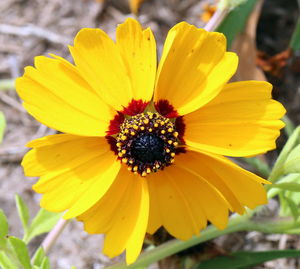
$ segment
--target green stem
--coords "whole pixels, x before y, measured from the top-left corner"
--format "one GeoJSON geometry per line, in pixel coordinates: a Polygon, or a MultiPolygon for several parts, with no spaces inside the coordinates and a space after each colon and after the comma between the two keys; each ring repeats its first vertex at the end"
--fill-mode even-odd
{"type": "Polygon", "coordinates": [[[223,235],[239,231],[246,230],[248,226],[247,220],[249,216],[242,216],[234,215],[230,220],[230,222],[227,228],[223,230],[219,230],[213,226],[210,226],[206,229],[202,231],[200,236],[194,237],[187,241],[173,240],[163,244],[159,246],[152,250],[146,252],[141,255],[137,261],[133,264],[128,266],[124,263],[120,263],[106,268],[111,269],[136,268],[143,268],[157,261],[181,251],[190,247],[217,237],[223,235]],[[242,220],[246,219],[246,221],[242,220]]]}
{"type": "Polygon", "coordinates": [[[224,235],[240,231],[257,231],[265,233],[284,233],[289,231],[293,231],[294,228],[299,227],[300,223],[295,222],[292,218],[286,219],[279,219],[276,221],[262,221],[264,220],[254,221],[249,218],[254,214],[254,211],[250,211],[248,215],[240,216],[235,214],[231,217],[227,228],[223,230],[219,230],[213,226],[210,226],[201,233],[202,236],[194,237],[187,241],[173,240],[163,244],[156,248],[149,251],[143,253],[135,263],[127,266],[125,263],[120,263],[106,268],[109,269],[114,269],[137,268],[144,268],[155,262],[193,246],[207,241],[218,237],[224,235]]]}
{"type": "Polygon", "coordinates": [[[15,88],[15,80],[13,79],[2,79],[4,80],[0,80],[0,91],[3,90],[14,90],[15,88]]]}
{"type": "Polygon", "coordinates": [[[295,129],[295,125],[293,123],[288,117],[286,114],[284,117],[283,115],[283,119],[282,119],[285,124],[284,130],[287,136],[290,137],[295,129]]]}

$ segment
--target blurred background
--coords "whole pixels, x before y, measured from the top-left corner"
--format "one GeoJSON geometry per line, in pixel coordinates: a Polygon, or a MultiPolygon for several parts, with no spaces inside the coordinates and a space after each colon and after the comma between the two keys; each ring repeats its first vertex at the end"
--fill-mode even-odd
{"type": "MultiPolygon", "coordinates": [[[[0,0],[0,110],[5,115],[6,127],[2,143],[0,147],[0,206],[9,218],[11,235],[21,236],[21,224],[17,214],[14,199],[16,193],[20,194],[29,206],[32,216],[38,210],[39,196],[30,189],[35,179],[25,178],[20,163],[22,157],[27,150],[24,145],[30,140],[54,133],[55,132],[40,124],[27,114],[15,92],[14,79],[23,74],[23,68],[28,65],[32,65],[35,56],[52,53],[71,60],[67,47],[68,44],[72,44],[74,36],[82,27],[98,27],[104,30],[114,39],[115,27],[129,17],[135,16],[146,27],[150,26],[155,35],[159,54],[168,30],[175,24],[183,20],[202,28],[206,24],[216,10],[217,0],[144,0],[139,7],[139,11],[134,15],[130,6],[128,0],[109,0],[103,1],[83,0],[0,0]]],[[[299,16],[299,0],[248,0],[250,6],[248,13],[232,16],[230,23],[228,49],[238,53],[240,58],[239,70],[233,80],[245,80],[249,79],[262,80],[266,79],[274,85],[273,96],[284,104],[293,125],[300,125],[300,52],[292,38],[299,16]]],[[[300,249],[300,237],[295,235],[266,235],[256,232],[250,232],[221,237],[214,241],[169,258],[151,267],[154,268],[188,268],[189,260],[199,260],[232,251],[243,250],[300,249]]],[[[83,231],[81,223],[73,222],[68,225],[50,254],[52,268],[69,268],[72,264],[79,268],[87,268],[100,269],[123,258],[119,257],[111,261],[101,253],[102,235],[88,235],[83,231]]],[[[269,262],[254,268],[277,268],[291,269],[300,268],[299,259],[282,259],[269,262]]],[[[278,141],[278,150],[261,157],[271,166],[276,158],[278,152],[286,140],[284,133],[278,141]]],[[[152,240],[163,242],[170,238],[161,230],[152,240]]],[[[45,236],[40,236],[29,244],[32,251],[40,244],[45,236]]],[[[269,206],[270,215],[278,209],[277,200],[272,200],[269,206]]],[[[239,160],[246,168],[251,169],[249,165],[239,160]]],[[[228,30],[225,24],[219,28],[228,30]]]]}

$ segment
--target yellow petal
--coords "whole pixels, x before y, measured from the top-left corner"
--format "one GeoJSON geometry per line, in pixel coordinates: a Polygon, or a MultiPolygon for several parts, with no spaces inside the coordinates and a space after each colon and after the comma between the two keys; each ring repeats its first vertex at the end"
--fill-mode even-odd
{"type": "MultiPolygon", "coordinates": [[[[161,224],[166,228],[169,233],[179,239],[186,240],[192,236],[199,234],[200,229],[203,229],[206,225],[208,219],[220,228],[225,228],[228,216],[227,203],[211,185],[201,178],[180,167],[174,165],[165,169],[164,171],[159,171],[158,174],[146,176],[149,184],[150,202],[150,210],[149,221],[154,217],[159,216],[161,224]],[[152,198],[156,199],[156,203],[160,206],[155,208],[160,212],[153,215],[153,209],[151,209],[153,203],[152,198]]],[[[147,226],[151,229],[151,223],[147,226]]]]}
{"type": "Polygon", "coordinates": [[[116,45],[106,33],[99,29],[93,29],[85,28],[80,30],[75,39],[73,47],[70,47],[70,51],[74,59],[76,65],[85,78],[97,93],[106,103],[111,105],[114,109],[120,111],[129,104],[133,97],[133,95],[129,77],[124,63],[116,45]]]}
{"type": "Polygon", "coordinates": [[[222,156],[210,153],[200,151],[194,148],[190,148],[188,149],[195,152],[189,152],[190,157],[184,161],[187,162],[194,158],[194,165],[196,160],[198,161],[198,165],[201,164],[201,168],[194,168],[196,173],[203,174],[206,180],[216,187],[223,196],[232,206],[234,209],[234,204],[232,198],[230,198],[229,193],[223,186],[226,185],[230,192],[238,201],[242,206],[246,206],[252,209],[256,207],[267,203],[267,199],[266,192],[262,185],[262,184],[270,184],[269,182],[258,176],[240,167],[228,159],[222,156]],[[209,177],[208,175],[208,171],[215,171],[209,177]]]}
{"type": "Polygon", "coordinates": [[[41,176],[50,172],[59,171],[67,169],[71,169],[83,163],[100,155],[110,151],[110,147],[105,138],[95,137],[83,137],[65,134],[57,134],[48,136],[34,140],[26,145],[33,148],[23,157],[22,164],[26,176],[41,176]]]}
{"type": "Polygon", "coordinates": [[[114,183],[104,197],[88,211],[78,217],[79,220],[84,222],[85,230],[90,233],[106,233],[103,252],[110,257],[114,257],[120,254],[126,249],[126,260],[128,264],[132,263],[135,261],[141,250],[145,234],[148,221],[149,203],[149,197],[146,179],[140,177],[128,172],[126,168],[122,167],[114,183]]]}
{"type": "Polygon", "coordinates": [[[17,92],[24,101],[23,105],[29,113],[39,121],[47,126],[63,132],[79,135],[88,136],[105,136],[110,120],[113,119],[115,112],[98,97],[76,69],[76,68],[66,61],[58,57],[55,59],[41,56],[35,58],[35,68],[31,67],[26,67],[23,77],[17,79],[16,84],[17,92]]]}
{"type": "Polygon", "coordinates": [[[102,233],[107,233],[111,226],[114,221],[114,217],[119,209],[122,205],[124,198],[129,190],[129,186],[131,186],[131,182],[128,172],[124,166],[122,166],[117,177],[107,193],[91,208],[87,211],[77,217],[77,219],[84,222],[84,230],[91,234],[102,233]]]}
{"type": "Polygon", "coordinates": [[[42,207],[49,211],[60,212],[72,208],[72,211],[80,207],[80,209],[84,207],[86,210],[94,204],[102,196],[114,179],[112,171],[116,170],[115,174],[118,172],[119,162],[116,162],[115,157],[110,153],[106,153],[83,163],[74,168],[51,172],[41,177],[39,181],[32,187],[35,191],[44,194],[41,201],[41,207],[42,207]]]}
{"type": "Polygon", "coordinates": [[[179,154],[176,158],[176,165],[185,169],[192,173],[196,174],[213,186],[222,194],[224,198],[228,203],[228,205],[231,211],[240,213],[241,215],[244,211],[244,207],[240,202],[235,195],[227,185],[225,180],[224,180],[216,174],[215,170],[204,164],[202,160],[207,161],[205,155],[196,152],[188,151],[184,154],[179,154]]]}
{"type": "Polygon", "coordinates": [[[95,137],[89,138],[63,134],[46,137],[32,141],[29,145],[35,148],[26,155],[22,164],[26,174],[33,176],[41,176],[39,180],[33,187],[35,191],[44,194],[41,201],[41,206],[47,210],[57,212],[71,209],[69,215],[74,215],[79,214],[90,207],[100,199],[105,193],[114,180],[121,164],[116,161],[116,155],[111,149],[105,138],[95,137]]]}
{"type": "Polygon", "coordinates": [[[127,264],[132,264],[136,260],[140,253],[142,248],[144,239],[146,232],[148,222],[149,214],[149,194],[148,187],[146,179],[142,178],[137,184],[140,185],[138,190],[140,191],[140,195],[138,212],[138,216],[135,225],[132,230],[132,234],[128,240],[126,247],[126,260],[127,264]]]}
{"type": "Polygon", "coordinates": [[[64,216],[65,219],[72,218],[77,216],[81,214],[93,206],[108,190],[115,179],[120,169],[121,163],[113,158],[107,154],[105,154],[105,159],[103,155],[103,160],[96,161],[97,166],[93,168],[98,170],[98,174],[95,178],[88,180],[91,181],[87,190],[83,192],[77,201],[72,206],[64,216]]]}
{"type": "Polygon", "coordinates": [[[271,84],[266,82],[246,81],[227,84],[218,96],[209,103],[200,109],[183,117],[185,128],[184,138],[187,144],[196,148],[206,151],[229,156],[249,156],[259,154],[275,148],[275,140],[280,134],[279,130],[284,126],[283,122],[279,120],[284,114],[285,110],[281,104],[271,99],[271,84]]]}
{"type": "Polygon", "coordinates": [[[141,4],[144,0],[129,0],[130,10],[131,8],[132,13],[137,14],[138,12],[138,10],[141,4]]]}
{"type": "Polygon", "coordinates": [[[167,100],[180,116],[189,113],[199,108],[207,103],[219,93],[223,85],[229,80],[236,70],[238,59],[234,53],[226,53],[226,40],[223,34],[217,33],[210,33],[183,22],[173,27],[169,32],[165,44],[161,60],[159,65],[154,98],[157,107],[160,101],[167,100]]]}
{"type": "Polygon", "coordinates": [[[143,30],[140,24],[136,20],[129,18],[124,23],[119,25],[117,29],[116,39],[116,43],[126,67],[132,85],[133,99],[148,102],[151,100],[153,93],[156,71],[156,43],[152,32],[150,28],[143,30]]]}

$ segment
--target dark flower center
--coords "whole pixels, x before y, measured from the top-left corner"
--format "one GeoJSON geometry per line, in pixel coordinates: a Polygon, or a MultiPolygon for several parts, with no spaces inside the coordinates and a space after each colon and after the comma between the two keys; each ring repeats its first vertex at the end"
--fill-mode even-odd
{"type": "Polygon", "coordinates": [[[120,132],[117,136],[117,141],[118,155],[122,161],[128,165],[128,170],[141,175],[144,176],[152,172],[156,172],[161,169],[168,166],[174,162],[174,158],[178,144],[178,140],[177,138],[178,134],[173,123],[169,119],[164,117],[157,113],[148,112],[146,113],[142,113],[126,119],[120,127],[120,132]]]}
{"type": "Polygon", "coordinates": [[[159,137],[155,134],[147,133],[143,134],[141,134],[133,141],[131,149],[133,157],[138,160],[145,163],[151,163],[157,160],[162,161],[163,161],[164,157],[164,141],[159,137]]]}

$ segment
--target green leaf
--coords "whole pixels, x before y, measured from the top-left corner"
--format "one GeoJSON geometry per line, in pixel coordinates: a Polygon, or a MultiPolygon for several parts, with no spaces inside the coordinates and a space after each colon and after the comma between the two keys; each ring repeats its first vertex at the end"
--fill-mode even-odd
{"type": "Polygon", "coordinates": [[[4,238],[8,233],[9,226],[8,223],[7,219],[2,209],[0,209],[0,238],[4,238]]]}
{"type": "Polygon", "coordinates": [[[284,173],[288,174],[291,173],[300,173],[300,144],[293,149],[287,157],[285,162],[283,166],[284,168],[284,173]]]}
{"type": "Polygon", "coordinates": [[[300,183],[300,174],[298,173],[292,173],[285,176],[278,180],[276,184],[269,185],[268,188],[269,188],[268,193],[268,199],[272,198],[280,193],[285,191],[286,189],[285,190],[281,188],[279,188],[275,187],[281,184],[290,183],[300,183]]]}
{"type": "Polygon", "coordinates": [[[31,269],[30,257],[28,251],[26,244],[20,239],[12,236],[9,236],[8,239],[9,244],[15,256],[19,261],[21,265],[22,265],[24,269],[31,269]]]}
{"type": "Polygon", "coordinates": [[[249,164],[256,170],[260,173],[259,174],[265,178],[269,178],[268,177],[270,173],[270,169],[267,163],[263,162],[263,161],[256,157],[246,158],[247,157],[243,158],[244,161],[249,164]]]}
{"type": "Polygon", "coordinates": [[[269,186],[272,188],[279,188],[283,190],[286,190],[294,192],[300,192],[300,184],[291,182],[292,183],[283,183],[273,184],[269,186]]]}
{"type": "Polygon", "coordinates": [[[13,263],[14,262],[10,260],[5,253],[0,251],[0,268],[7,269],[5,268],[10,269],[18,269],[18,266],[17,265],[13,263]]]}
{"type": "Polygon", "coordinates": [[[252,11],[256,3],[256,0],[249,0],[232,10],[226,17],[217,29],[218,32],[224,33],[227,39],[227,47],[230,48],[234,39],[239,33],[243,31],[244,28],[248,18],[252,11]]]}
{"type": "Polygon", "coordinates": [[[24,230],[25,234],[27,233],[29,226],[29,218],[30,220],[29,212],[28,208],[23,199],[18,195],[16,195],[15,198],[17,208],[20,219],[24,230]]]}
{"type": "Polygon", "coordinates": [[[45,257],[45,253],[42,247],[39,247],[35,253],[33,257],[32,262],[34,266],[39,266],[37,267],[41,266],[42,263],[45,257]]]}
{"type": "Polygon", "coordinates": [[[44,257],[44,259],[43,260],[40,268],[43,269],[50,269],[50,265],[49,258],[48,257],[44,257]]]}
{"type": "Polygon", "coordinates": [[[41,234],[49,232],[55,225],[60,218],[62,214],[54,213],[47,211],[44,209],[40,209],[38,213],[33,220],[28,230],[26,237],[24,237],[24,241],[27,243],[35,237],[41,234]]]}
{"type": "Polygon", "coordinates": [[[282,176],[284,172],[283,164],[284,165],[288,156],[293,149],[300,141],[300,126],[298,126],[288,140],[277,159],[276,163],[275,163],[269,178],[269,181],[274,182],[275,182],[280,179],[281,175],[282,176]]]}
{"type": "Polygon", "coordinates": [[[295,221],[298,219],[299,215],[300,211],[299,213],[299,208],[295,202],[291,199],[289,197],[285,197],[285,199],[289,208],[290,211],[295,221]]]}
{"type": "Polygon", "coordinates": [[[294,131],[295,130],[295,126],[293,122],[291,121],[287,115],[284,115],[282,119],[282,120],[285,124],[284,131],[288,137],[290,137],[294,131]]]}
{"type": "Polygon", "coordinates": [[[275,250],[273,251],[251,252],[250,251],[240,252],[236,252],[229,256],[220,256],[213,259],[202,262],[195,267],[195,269],[233,269],[252,268],[255,266],[271,260],[282,258],[295,257],[300,257],[300,250],[275,250]]]}
{"type": "Polygon", "coordinates": [[[290,46],[294,51],[299,50],[300,50],[300,17],[297,22],[296,27],[294,31],[291,39],[290,46]]]}
{"type": "Polygon", "coordinates": [[[4,114],[0,111],[0,143],[2,142],[5,128],[6,126],[6,122],[4,114]]]}

